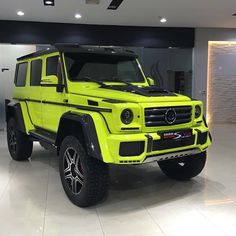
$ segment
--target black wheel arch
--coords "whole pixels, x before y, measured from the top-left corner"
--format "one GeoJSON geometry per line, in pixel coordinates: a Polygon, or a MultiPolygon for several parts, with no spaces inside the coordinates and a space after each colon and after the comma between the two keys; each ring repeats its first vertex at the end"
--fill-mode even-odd
{"type": "Polygon", "coordinates": [[[79,138],[79,139],[81,143],[85,148],[88,154],[89,155],[97,159],[102,160],[102,156],[99,142],[94,122],[92,117],[88,114],[82,114],[67,112],[61,117],[57,133],[55,144],[58,148],[58,153],[60,149],[60,146],[64,138],[68,135],[74,135],[79,138]]]}
{"type": "Polygon", "coordinates": [[[20,103],[15,101],[13,101],[6,99],[5,102],[5,121],[8,122],[11,117],[14,117],[15,121],[16,119],[17,129],[20,131],[25,133],[26,131],[23,115],[20,103]]]}

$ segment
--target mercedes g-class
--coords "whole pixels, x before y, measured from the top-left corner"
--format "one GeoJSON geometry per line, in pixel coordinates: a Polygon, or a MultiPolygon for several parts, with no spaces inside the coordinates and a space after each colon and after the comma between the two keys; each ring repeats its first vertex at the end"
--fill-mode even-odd
{"type": "Polygon", "coordinates": [[[188,97],[165,90],[155,85],[154,80],[145,76],[137,57],[133,52],[123,49],[96,47],[85,47],[74,45],[57,45],[55,49],[37,52],[17,59],[13,96],[12,100],[6,100],[7,141],[10,154],[13,159],[19,161],[28,159],[31,155],[34,141],[38,141],[45,149],[54,148],[59,156],[59,169],[62,185],[69,199],[75,204],[81,207],[93,205],[104,198],[108,190],[108,164],[135,165],[153,162],[157,162],[162,170],[167,176],[179,180],[187,180],[198,175],[204,167],[206,160],[206,150],[211,143],[211,137],[203,113],[203,105],[201,101],[194,100],[188,97]]]}

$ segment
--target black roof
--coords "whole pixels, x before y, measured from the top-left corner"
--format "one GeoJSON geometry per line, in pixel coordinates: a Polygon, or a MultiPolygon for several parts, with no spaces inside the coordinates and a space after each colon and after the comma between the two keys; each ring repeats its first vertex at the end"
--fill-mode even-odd
{"type": "Polygon", "coordinates": [[[23,60],[40,56],[50,54],[54,52],[68,52],[87,53],[95,54],[114,55],[124,56],[133,57],[137,57],[137,56],[133,51],[125,49],[126,48],[116,47],[108,47],[88,46],[81,46],[77,44],[57,44],[53,46],[55,47],[55,49],[43,50],[33,53],[17,58],[17,61],[23,60]]]}

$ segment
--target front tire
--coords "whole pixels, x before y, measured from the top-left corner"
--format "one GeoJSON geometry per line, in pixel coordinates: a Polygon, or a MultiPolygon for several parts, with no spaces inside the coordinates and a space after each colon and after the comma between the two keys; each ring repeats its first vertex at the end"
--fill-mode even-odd
{"type": "Polygon", "coordinates": [[[189,156],[179,159],[180,158],[163,161],[158,162],[159,166],[164,174],[173,179],[180,180],[188,180],[200,174],[204,167],[206,162],[206,152],[203,152],[198,154],[189,156]]]}
{"type": "Polygon", "coordinates": [[[84,148],[76,137],[72,136],[67,136],[63,141],[60,148],[59,157],[60,157],[59,166],[61,181],[65,192],[71,202],[80,207],[87,207],[95,204],[104,198],[107,193],[108,189],[108,165],[92,157],[88,156],[84,148]]]}
{"type": "Polygon", "coordinates": [[[32,154],[33,142],[30,140],[28,135],[18,130],[17,128],[15,119],[13,117],[9,119],[7,123],[7,138],[8,148],[11,156],[13,160],[20,161],[27,160],[31,155],[32,154]]]}

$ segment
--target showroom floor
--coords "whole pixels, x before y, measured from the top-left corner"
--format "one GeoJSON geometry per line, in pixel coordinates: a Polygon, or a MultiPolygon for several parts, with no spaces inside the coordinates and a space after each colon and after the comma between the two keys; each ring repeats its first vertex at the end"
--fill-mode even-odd
{"type": "Polygon", "coordinates": [[[111,177],[110,192],[108,199],[95,207],[81,209],[70,203],[63,191],[59,178],[57,157],[54,153],[45,151],[38,145],[35,146],[31,162],[18,163],[10,159],[6,145],[4,132],[0,132],[0,236],[43,235],[67,235],[96,236],[105,235],[140,236],[163,235],[167,236],[212,235],[217,236],[228,235],[236,235],[236,125],[213,125],[212,130],[214,145],[210,148],[208,162],[204,172],[198,177],[191,181],[181,183],[167,178],[161,172],[156,164],[149,164],[141,166],[110,166],[111,177]]]}

